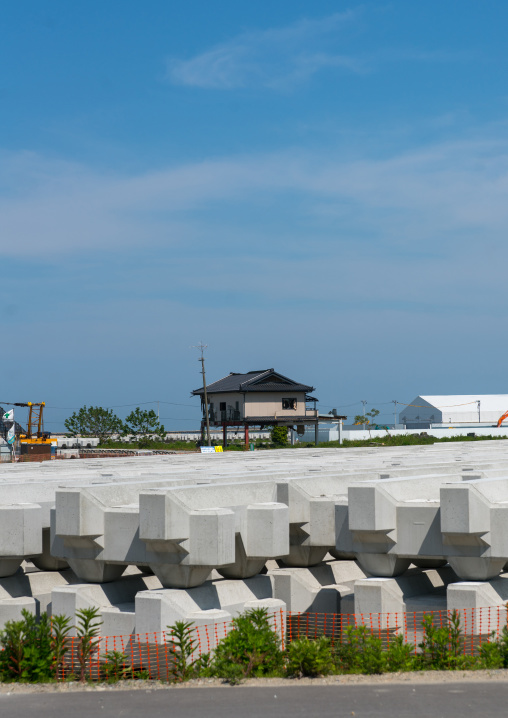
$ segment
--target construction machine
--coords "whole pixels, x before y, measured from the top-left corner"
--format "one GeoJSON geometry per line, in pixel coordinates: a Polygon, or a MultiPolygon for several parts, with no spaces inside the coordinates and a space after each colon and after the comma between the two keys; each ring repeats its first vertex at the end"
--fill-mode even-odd
{"type": "Polygon", "coordinates": [[[502,424],[505,419],[508,418],[508,411],[507,411],[500,417],[497,424],[497,428],[501,427],[502,424]]]}
{"type": "Polygon", "coordinates": [[[46,402],[27,402],[25,403],[13,403],[12,405],[16,407],[27,407],[29,411],[27,426],[27,431],[19,435],[20,450],[21,454],[51,454],[51,446],[57,443],[57,438],[50,438],[50,432],[44,432],[43,413],[46,402]]]}
{"type": "Polygon", "coordinates": [[[26,433],[20,435],[20,442],[27,444],[50,444],[58,440],[50,438],[50,432],[44,432],[43,413],[45,402],[38,403],[30,402],[26,403],[18,403],[14,406],[28,407],[29,413],[26,433]]]}

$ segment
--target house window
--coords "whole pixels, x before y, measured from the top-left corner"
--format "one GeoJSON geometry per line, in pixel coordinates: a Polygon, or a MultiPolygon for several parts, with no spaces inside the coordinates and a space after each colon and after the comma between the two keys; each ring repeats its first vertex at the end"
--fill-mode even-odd
{"type": "Polygon", "coordinates": [[[226,402],[220,402],[220,411],[226,411],[226,402]]]}
{"type": "Polygon", "coordinates": [[[295,398],[282,398],[282,409],[285,410],[296,410],[297,408],[297,399],[295,398]]]}

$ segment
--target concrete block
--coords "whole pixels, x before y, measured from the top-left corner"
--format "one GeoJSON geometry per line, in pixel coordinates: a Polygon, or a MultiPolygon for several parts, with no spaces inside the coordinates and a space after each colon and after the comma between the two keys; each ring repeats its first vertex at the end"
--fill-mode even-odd
{"type": "Polygon", "coordinates": [[[0,505],[0,577],[10,576],[16,572],[25,556],[42,553],[42,519],[40,506],[33,504],[18,504],[16,505],[0,505]]]}
{"type": "MultiPolygon", "coordinates": [[[[125,577],[115,582],[102,584],[79,584],[55,587],[51,593],[53,614],[62,614],[70,617],[74,629],[71,635],[75,635],[75,627],[78,622],[76,615],[77,610],[90,607],[95,607],[102,609],[118,608],[120,612],[128,612],[125,608],[126,603],[134,605],[135,597],[140,591],[157,590],[161,584],[155,576],[137,574],[125,577]]],[[[113,625],[115,620],[109,615],[106,627],[113,625]]],[[[119,615],[116,620],[124,620],[119,615]]],[[[125,616],[126,624],[128,626],[128,620],[125,616]]]]}
{"type": "Polygon", "coordinates": [[[16,621],[22,619],[22,611],[26,610],[38,616],[38,604],[34,598],[26,596],[11,598],[4,598],[0,599],[0,629],[3,628],[8,621],[16,621]]]}
{"type": "MultiPolygon", "coordinates": [[[[424,481],[414,477],[410,479],[388,479],[349,485],[348,492],[349,529],[352,536],[352,547],[362,568],[373,577],[392,577],[402,575],[414,560],[422,567],[445,565],[446,559],[440,520],[440,490],[443,485],[443,477],[430,475],[424,481]]],[[[451,487],[460,487],[461,473],[454,477],[448,476],[447,481],[455,480],[451,487]]]]}
{"type": "Polygon", "coordinates": [[[493,630],[501,629],[507,622],[508,576],[504,575],[486,582],[472,581],[457,582],[448,586],[447,591],[447,606],[449,612],[455,610],[460,614],[462,627],[466,630],[468,634],[479,635],[489,634],[493,630]]]}
{"type": "Polygon", "coordinates": [[[274,627],[280,627],[280,621],[285,619],[286,607],[284,601],[273,599],[270,579],[266,576],[257,576],[251,579],[239,580],[221,579],[188,589],[167,589],[139,592],[136,597],[136,633],[149,643],[160,642],[163,638],[163,634],[177,621],[192,622],[202,645],[206,642],[205,653],[214,648],[218,640],[229,631],[231,619],[252,608],[266,608],[271,616],[274,627]],[[200,630],[207,626],[206,631],[200,630]]]}
{"type": "MultiPolygon", "coordinates": [[[[413,570],[404,576],[396,578],[368,578],[357,581],[354,586],[354,612],[358,621],[370,624],[373,615],[378,621],[376,614],[382,614],[382,626],[385,628],[398,626],[404,623],[403,614],[428,611],[446,611],[446,601],[445,588],[448,581],[456,580],[456,576],[449,570],[439,572],[434,570],[420,572],[413,570]]],[[[408,616],[409,625],[413,625],[414,621],[412,616],[408,616]]]]}
{"type": "Polygon", "coordinates": [[[139,503],[140,516],[139,537],[147,544],[147,556],[150,566],[166,586],[191,587],[203,582],[208,577],[204,567],[215,566],[226,578],[246,578],[259,572],[268,558],[281,555],[289,549],[288,524],[288,507],[279,502],[255,499],[274,499],[276,487],[267,482],[262,484],[246,482],[235,486],[220,485],[182,488],[140,494],[139,503]],[[164,560],[164,551],[169,555],[164,560]]]}
{"type": "MultiPolygon", "coordinates": [[[[105,637],[129,637],[135,633],[136,626],[135,611],[135,602],[119,604],[113,606],[106,606],[101,608],[101,618],[103,622],[101,629],[101,635],[105,637]]],[[[109,650],[119,650],[124,651],[128,644],[120,644],[117,648],[108,641],[109,650]]]]}
{"type": "Polygon", "coordinates": [[[460,485],[446,485],[441,488],[441,528],[447,559],[461,579],[474,581],[478,580],[487,581],[501,574],[508,559],[508,478],[466,482],[460,485]]]}
{"type": "MultiPolygon", "coordinates": [[[[206,652],[215,648],[219,633],[213,629],[214,625],[220,627],[220,636],[224,635],[231,618],[231,614],[224,610],[215,607],[203,608],[189,595],[191,590],[187,591],[179,589],[161,589],[163,590],[139,592],[136,596],[135,604],[136,622],[136,633],[140,640],[149,643],[161,643],[168,634],[171,627],[178,621],[192,622],[195,627],[205,626],[209,627],[206,637],[208,641],[206,652]]],[[[202,636],[198,633],[199,640],[204,641],[202,636]]]]}
{"type": "MultiPolygon", "coordinates": [[[[10,523],[0,521],[0,573],[13,573],[23,557],[34,556],[34,561],[46,569],[59,569],[67,557],[82,580],[114,583],[127,566],[153,567],[164,584],[171,587],[193,587],[208,581],[212,570],[230,580],[255,576],[266,561],[284,556],[288,567],[317,568],[328,551],[336,558],[358,557],[364,572],[387,578],[403,572],[411,561],[422,567],[437,566],[448,559],[463,578],[488,579],[497,575],[508,562],[506,507],[508,500],[508,442],[371,449],[262,452],[222,456],[211,465],[206,456],[143,457],[48,463],[37,466],[3,465],[0,470],[0,508],[27,503],[40,508],[43,550],[29,546],[32,524],[17,522],[2,546],[2,526],[10,523]],[[162,496],[142,510],[139,497],[146,494],[162,496]],[[25,542],[16,554],[9,548],[17,533],[25,542]],[[52,504],[56,506],[49,550],[47,537],[52,504]]],[[[334,567],[329,578],[316,578],[317,573],[297,575],[295,604],[310,605],[325,600],[327,586],[340,595],[342,611],[351,603],[351,581],[343,581],[334,567]]],[[[416,606],[425,594],[405,598],[416,606]]],[[[130,602],[122,595],[111,606],[130,602]]]]}
{"type": "Polygon", "coordinates": [[[326,565],[307,568],[281,568],[269,571],[269,575],[272,582],[273,597],[283,601],[286,605],[288,610],[293,613],[341,613],[341,599],[351,593],[351,587],[334,583],[333,573],[326,565]]]}

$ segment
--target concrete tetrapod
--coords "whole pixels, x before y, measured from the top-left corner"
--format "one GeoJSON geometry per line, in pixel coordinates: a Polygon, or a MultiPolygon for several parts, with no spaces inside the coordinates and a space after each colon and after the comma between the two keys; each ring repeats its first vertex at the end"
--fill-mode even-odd
{"type": "Polygon", "coordinates": [[[225,630],[229,630],[229,621],[245,611],[254,608],[266,608],[269,614],[274,614],[279,626],[285,622],[286,606],[284,602],[273,598],[270,579],[266,576],[258,576],[244,580],[231,580],[223,579],[208,581],[203,585],[188,589],[165,589],[139,592],[136,597],[135,617],[136,621],[136,632],[149,642],[160,641],[163,633],[178,620],[191,622],[196,626],[207,626],[206,638],[208,643],[204,652],[214,649],[219,635],[213,628],[213,624],[224,624],[219,627],[223,636],[225,630]]]}
{"type": "Polygon", "coordinates": [[[407,626],[414,628],[414,621],[419,621],[422,612],[431,611],[446,611],[447,607],[445,588],[457,581],[457,577],[449,565],[436,569],[426,569],[412,568],[399,577],[393,578],[366,578],[355,582],[354,589],[354,612],[358,621],[368,624],[375,623],[378,614],[388,614],[383,617],[383,627],[400,627],[403,612],[409,614],[406,618],[407,626]],[[376,617],[373,622],[372,616],[376,617]]]}
{"type": "Polygon", "coordinates": [[[458,486],[463,480],[463,474],[455,476],[425,476],[408,479],[390,479],[351,485],[348,490],[348,523],[353,549],[359,563],[369,575],[383,577],[393,577],[403,574],[412,562],[423,568],[434,568],[447,564],[441,531],[440,514],[440,489],[445,481],[450,482],[455,478],[458,486]]]}
{"type": "MultiPolygon", "coordinates": [[[[121,576],[127,565],[147,566],[149,562],[146,552],[146,544],[139,538],[139,493],[143,488],[164,485],[164,479],[148,477],[144,480],[104,482],[94,485],[63,488],[56,492],[56,504],[51,521],[51,551],[54,556],[66,558],[74,571],[82,580],[98,583],[117,580],[121,576]]],[[[208,521],[227,522],[228,512],[212,512],[208,515],[208,521]]],[[[203,513],[191,519],[195,526],[206,518],[203,513]]],[[[214,555],[215,561],[224,558],[214,555]]],[[[233,560],[229,554],[225,554],[228,560],[233,560]]],[[[196,528],[192,529],[196,536],[196,528]]]]}
{"type": "Polygon", "coordinates": [[[0,578],[15,574],[25,557],[40,554],[42,550],[42,510],[37,504],[15,504],[13,505],[0,505],[0,578]]]}
{"type": "Polygon", "coordinates": [[[57,491],[52,548],[54,555],[65,557],[75,572],[85,581],[101,582],[118,579],[127,564],[149,566],[165,586],[185,588],[203,583],[213,568],[220,567],[225,576],[242,578],[259,573],[267,559],[287,553],[289,547],[288,507],[273,500],[276,496],[276,486],[269,482],[246,482],[239,484],[175,487],[143,492],[143,484],[117,484],[113,486],[85,487],[57,491]]]}
{"type": "Polygon", "coordinates": [[[471,581],[457,582],[448,586],[447,593],[447,607],[449,612],[456,610],[461,616],[462,625],[467,626],[468,633],[488,635],[494,629],[506,626],[508,591],[508,575],[503,575],[488,581],[471,581]]]}
{"type": "MultiPolygon", "coordinates": [[[[327,550],[337,557],[346,558],[352,555],[352,536],[349,525],[346,489],[348,484],[375,477],[413,476],[427,483],[429,473],[442,472],[450,482],[456,473],[471,478],[476,475],[498,475],[507,464],[506,442],[485,442],[481,445],[404,447],[376,449],[328,450],[232,453],[211,461],[206,456],[143,457],[66,462],[48,462],[38,465],[6,465],[1,467],[3,495],[12,505],[22,500],[39,503],[43,511],[42,527],[43,541],[42,551],[32,560],[44,568],[59,568],[65,564],[57,558],[69,554],[82,579],[98,581],[116,578],[128,564],[147,565],[147,547],[155,563],[160,559],[152,554],[156,544],[149,545],[139,537],[139,492],[146,486],[227,482],[232,485],[253,480],[280,484],[269,501],[289,505],[289,551],[284,558],[289,566],[303,567],[318,564],[327,550]],[[53,557],[49,550],[49,511],[54,499],[55,489],[62,483],[88,482],[90,493],[83,489],[84,502],[94,514],[98,505],[99,515],[89,521],[97,525],[87,534],[84,525],[88,520],[76,506],[78,528],[69,526],[58,535],[53,531],[53,557]],[[107,500],[102,500],[97,493],[101,484],[122,485],[130,475],[132,492],[122,490],[107,500]],[[68,544],[63,551],[57,545],[62,538],[68,544]]],[[[232,565],[220,567],[227,576],[250,575],[268,554],[262,557],[246,550],[244,544],[245,526],[240,532],[236,526],[241,509],[235,508],[235,550],[232,565]]],[[[409,558],[426,564],[443,558],[425,551],[409,556],[398,538],[395,547],[387,552],[385,576],[399,572],[409,558]]],[[[3,572],[14,570],[23,556],[6,553],[3,572]]],[[[375,551],[376,573],[380,572],[379,541],[375,551]]],[[[191,509],[198,511],[220,508],[228,510],[228,505],[202,507],[191,509]]],[[[72,523],[73,507],[64,507],[64,514],[69,509],[67,523],[72,523]]],[[[366,568],[370,552],[359,550],[357,556],[363,555],[366,568]]],[[[485,559],[498,558],[486,555],[479,556],[485,565],[485,559]]],[[[188,563],[195,567],[196,581],[199,573],[199,565],[188,563]]],[[[26,550],[25,557],[35,553],[26,545],[26,550]]],[[[0,526],[0,562],[2,555],[0,526]]]]}
{"type": "MultiPolygon", "coordinates": [[[[346,490],[351,481],[349,475],[338,477],[314,475],[274,482],[267,480],[254,482],[169,485],[167,489],[162,487],[163,480],[132,481],[64,489],[57,492],[57,510],[52,549],[53,555],[65,558],[83,580],[101,582],[118,578],[127,564],[150,565],[164,585],[184,587],[203,583],[212,567],[218,567],[227,578],[246,578],[260,571],[266,559],[281,556],[283,535],[284,545],[290,550],[283,556],[287,565],[303,567],[318,564],[329,550],[335,557],[350,558],[353,550],[352,534],[347,525],[348,513],[346,490]],[[144,488],[153,487],[145,503],[146,520],[140,517],[139,497],[144,488]],[[220,548],[211,538],[202,540],[208,530],[210,536],[217,536],[223,531],[220,548]],[[227,544],[227,536],[231,537],[231,530],[234,534],[234,556],[227,544]],[[289,545],[287,533],[287,505],[289,505],[289,545]],[[228,518],[228,511],[234,511],[234,526],[228,518]],[[276,512],[277,520],[270,518],[276,512]]],[[[408,560],[399,569],[400,559],[393,550],[384,560],[390,562],[388,576],[406,568],[408,560]]],[[[442,556],[423,556],[427,562],[443,560],[442,556]]],[[[388,486],[391,480],[382,480],[381,485],[388,486]]],[[[359,553],[368,553],[360,546],[359,553]]],[[[418,560],[418,553],[411,558],[418,560]]]]}
{"type": "Polygon", "coordinates": [[[289,551],[289,508],[277,500],[277,486],[269,482],[245,482],[241,484],[216,484],[208,486],[178,488],[141,493],[139,500],[139,537],[147,545],[147,561],[164,586],[186,588],[204,583],[213,565],[226,578],[244,579],[259,573],[267,559],[282,556],[289,551]],[[206,517],[211,511],[220,512],[221,522],[215,527],[206,517]]]}
{"type": "Polygon", "coordinates": [[[279,495],[290,507],[290,554],[283,559],[287,566],[306,567],[319,564],[328,552],[336,559],[349,560],[358,557],[366,571],[374,575],[391,576],[404,572],[412,561],[425,568],[437,567],[446,563],[441,546],[439,522],[436,516],[439,510],[439,488],[444,482],[470,480],[471,474],[454,465],[448,473],[426,476],[418,473],[423,468],[413,469],[407,478],[391,478],[385,473],[382,479],[372,480],[372,471],[364,474],[360,471],[335,476],[318,474],[314,476],[296,477],[287,481],[285,490],[279,482],[279,495]],[[353,524],[350,517],[352,500],[353,524]]]}
{"type": "Polygon", "coordinates": [[[458,485],[445,485],[440,490],[441,510],[441,527],[446,558],[459,577],[467,581],[485,581],[493,578],[500,574],[508,561],[508,478],[473,481],[458,485]]]}

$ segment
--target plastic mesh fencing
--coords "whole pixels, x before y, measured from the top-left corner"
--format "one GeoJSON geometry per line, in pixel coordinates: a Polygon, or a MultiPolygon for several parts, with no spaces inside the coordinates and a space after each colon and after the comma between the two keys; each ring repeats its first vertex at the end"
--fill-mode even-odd
{"type": "MultiPolygon", "coordinates": [[[[410,644],[415,654],[422,652],[421,646],[426,636],[425,618],[435,628],[448,629],[450,644],[454,641],[461,654],[475,656],[484,642],[498,640],[507,622],[507,607],[503,606],[459,610],[455,613],[460,622],[460,635],[453,638],[452,611],[429,611],[374,614],[291,613],[282,610],[269,614],[273,629],[280,638],[281,648],[285,649],[290,642],[303,637],[311,638],[328,637],[333,647],[348,640],[352,630],[362,628],[363,633],[379,638],[385,650],[399,636],[403,636],[404,642],[410,644]]],[[[168,627],[167,631],[145,634],[136,633],[128,636],[98,637],[84,645],[82,639],[74,637],[67,638],[66,652],[57,672],[60,679],[84,677],[90,681],[112,677],[136,677],[170,680],[173,675],[178,649],[172,629],[168,627]]],[[[234,628],[230,621],[191,626],[188,633],[193,643],[190,661],[202,658],[212,653],[217,644],[234,628]]]]}

